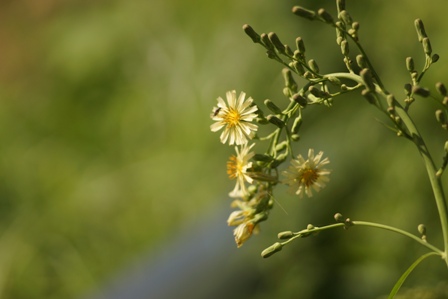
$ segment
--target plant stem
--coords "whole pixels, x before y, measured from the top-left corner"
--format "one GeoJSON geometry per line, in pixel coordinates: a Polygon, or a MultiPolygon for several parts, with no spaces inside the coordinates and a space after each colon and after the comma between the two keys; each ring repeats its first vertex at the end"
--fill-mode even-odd
{"type": "MultiPolygon", "coordinates": [[[[394,103],[394,107],[397,114],[401,119],[403,123],[409,131],[409,135],[416,146],[424,162],[433,191],[440,220],[443,234],[444,250],[443,256],[448,268],[448,261],[447,257],[448,253],[448,207],[446,203],[443,187],[439,176],[436,175],[437,170],[427,147],[422,137],[410,116],[404,108],[396,101],[394,103]]],[[[348,79],[364,85],[362,78],[357,75],[349,73],[334,73],[332,74],[325,75],[325,77],[335,77],[348,79]]],[[[376,86],[376,91],[383,96],[388,96],[380,86],[376,86]]]]}

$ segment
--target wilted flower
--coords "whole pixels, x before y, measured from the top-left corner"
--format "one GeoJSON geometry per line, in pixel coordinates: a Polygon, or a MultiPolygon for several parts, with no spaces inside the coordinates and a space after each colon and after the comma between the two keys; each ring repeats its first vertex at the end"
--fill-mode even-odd
{"type": "Polygon", "coordinates": [[[257,107],[252,105],[253,99],[250,97],[245,99],[246,94],[242,91],[237,99],[235,90],[226,92],[226,95],[228,106],[220,96],[217,100],[218,102],[217,107],[214,107],[211,117],[216,122],[210,126],[212,132],[218,131],[224,127],[224,129],[220,137],[222,143],[226,143],[229,139],[229,145],[234,145],[232,144],[241,145],[247,143],[248,139],[251,139],[250,135],[252,131],[257,131],[258,127],[252,123],[253,119],[257,117],[256,110],[257,112],[257,107]]]}
{"type": "Polygon", "coordinates": [[[252,162],[248,161],[254,156],[254,152],[249,152],[250,150],[255,144],[253,144],[249,147],[245,144],[243,144],[240,149],[237,147],[235,147],[236,155],[232,155],[227,163],[227,173],[230,179],[236,179],[236,184],[234,190],[228,195],[231,197],[242,197],[248,193],[245,182],[252,183],[253,179],[249,176],[247,170],[252,167],[252,162]]]}
{"type": "Polygon", "coordinates": [[[291,190],[301,197],[303,197],[304,192],[308,197],[312,197],[312,190],[318,191],[325,186],[325,183],[329,181],[328,175],[330,174],[330,170],[321,167],[330,163],[328,158],[321,160],[324,152],[320,151],[315,157],[313,149],[309,149],[307,161],[301,155],[291,161],[291,164],[287,170],[282,172],[286,178],[283,182],[286,184],[290,185],[291,190]]]}

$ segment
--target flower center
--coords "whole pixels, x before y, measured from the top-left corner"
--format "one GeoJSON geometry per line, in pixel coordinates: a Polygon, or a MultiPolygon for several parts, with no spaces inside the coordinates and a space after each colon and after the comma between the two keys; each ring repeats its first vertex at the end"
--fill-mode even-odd
{"type": "Polygon", "coordinates": [[[309,168],[303,171],[300,176],[300,182],[306,186],[308,186],[307,187],[312,185],[316,182],[319,177],[319,175],[318,170],[309,168]]]}
{"type": "Polygon", "coordinates": [[[238,110],[231,108],[230,108],[228,112],[225,116],[225,121],[229,126],[234,127],[240,122],[241,116],[238,110]]]}
{"type": "Polygon", "coordinates": [[[227,173],[230,179],[234,179],[240,175],[243,171],[243,166],[241,162],[240,164],[236,156],[232,155],[227,163],[227,173]]]}

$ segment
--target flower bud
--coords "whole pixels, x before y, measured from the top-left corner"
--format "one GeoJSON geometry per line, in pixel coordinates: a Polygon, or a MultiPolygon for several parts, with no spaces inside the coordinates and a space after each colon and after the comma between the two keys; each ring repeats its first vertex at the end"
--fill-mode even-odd
{"type": "Polygon", "coordinates": [[[424,97],[428,97],[430,95],[430,91],[428,89],[418,86],[413,86],[412,89],[412,93],[413,93],[420,96],[424,97]]]}
{"type": "Polygon", "coordinates": [[[251,38],[254,43],[260,43],[260,37],[254,30],[250,25],[246,24],[242,27],[244,31],[250,38],[251,38]]]}
{"type": "Polygon", "coordinates": [[[435,86],[436,86],[437,91],[443,96],[446,97],[447,95],[447,90],[444,84],[440,82],[437,82],[435,86]]]}
{"type": "Polygon", "coordinates": [[[307,100],[306,98],[301,95],[297,93],[292,96],[292,99],[301,106],[304,107],[306,106],[308,101],[307,100]]]}
{"type": "Polygon", "coordinates": [[[448,108],[448,96],[445,96],[443,100],[442,99],[442,104],[446,107],[448,108]]]}
{"type": "Polygon", "coordinates": [[[346,24],[350,26],[351,26],[352,22],[353,22],[351,17],[349,13],[345,10],[342,10],[339,14],[338,18],[346,24]]]}
{"type": "Polygon", "coordinates": [[[333,24],[334,22],[333,17],[324,9],[322,8],[318,10],[318,15],[327,23],[333,24]]]}
{"type": "Polygon", "coordinates": [[[430,42],[429,38],[425,37],[426,38],[423,38],[422,42],[424,51],[426,55],[431,55],[432,51],[431,43],[430,42]]]}
{"type": "Polygon", "coordinates": [[[280,143],[275,146],[275,151],[278,152],[283,150],[287,147],[288,143],[287,141],[284,141],[280,143]]]}
{"type": "Polygon", "coordinates": [[[374,92],[375,91],[375,87],[370,69],[364,68],[366,69],[361,70],[360,75],[363,80],[368,91],[374,92]]]}
{"type": "Polygon", "coordinates": [[[409,72],[411,72],[415,70],[414,65],[414,61],[412,57],[407,57],[406,60],[406,67],[409,72]]]}
{"type": "Polygon", "coordinates": [[[292,140],[296,142],[300,140],[300,135],[298,134],[292,134],[291,137],[292,140]]]}
{"type": "Polygon", "coordinates": [[[265,106],[274,113],[277,114],[281,114],[281,111],[279,107],[274,104],[271,100],[267,99],[264,102],[265,106]]]}
{"type": "Polygon", "coordinates": [[[341,49],[341,52],[344,56],[348,56],[349,54],[349,45],[347,41],[348,40],[343,40],[340,45],[341,49]]]}
{"type": "Polygon", "coordinates": [[[391,94],[387,95],[386,100],[389,108],[390,107],[394,107],[396,102],[396,101],[395,97],[391,94]]]}
{"type": "Polygon", "coordinates": [[[272,157],[268,155],[256,153],[253,157],[253,158],[255,161],[268,162],[272,161],[272,157]]]}
{"type": "Polygon", "coordinates": [[[310,20],[314,20],[316,18],[316,14],[315,12],[304,8],[299,6],[295,6],[292,8],[292,12],[296,15],[310,20]]]}
{"type": "Polygon", "coordinates": [[[344,221],[344,219],[342,214],[340,213],[336,213],[334,216],[335,221],[339,223],[345,222],[344,221]]]}
{"type": "Polygon", "coordinates": [[[362,55],[360,54],[356,56],[356,61],[358,66],[362,69],[366,68],[367,66],[367,62],[366,64],[365,57],[362,55]]]}
{"type": "Polygon", "coordinates": [[[336,1],[337,5],[337,9],[339,12],[345,10],[345,0],[338,0],[336,1]]]}
{"type": "Polygon", "coordinates": [[[294,61],[293,66],[296,71],[298,75],[303,76],[305,72],[304,68],[303,68],[302,64],[297,61],[294,61]]]}
{"type": "Polygon", "coordinates": [[[366,98],[369,103],[371,104],[375,104],[376,102],[376,100],[375,93],[366,89],[364,89],[363,91],[362,89],[361,95],[366,98]]]}
{"type": "Polygon", "coordinates": [[[406,83],[404,86],[405,93],[408,97],[412,92],[412,85],[410,83],[406,83]]]}
{"type": "Polygon", "coordinates": [[[262,33],[260,37],[260,38],[262,42],[266,47],[269,50],[273,51],[275,48],[271,41],[270,40],[267,34],[263,33],[262,33]]]}
{"type": "Polygon", "coordinates": [[[433,54],[431,58],[431,63],[434,63],[438,61],[440,57],[439,56],[438,54],[433,54]]]}
{"type": "Polygon", "coordinates": [[[445,113],[441,110],[439,109],[438,111],[437,109],[435,113],[437,121],[442,125],[442,128],[447,129],[448,127],[447,121],[445,113]]]}
{"type": "Polygon", "coordinates": [[[422,235],[426,235],[426,226],[423,224],[419,224],[418,227],[418,232],[422,235]]]}
{"type": "Polygon", "coordinates": [[[285,124],[284,123],[284,122],[274,115],[268,115],[267,118],[268,121],[273,124],[280,128],[283,128],[285,124]]]}
{"type": "Polygon", "coordinates": [[[421,43],[423,39],[423,38],[427,37],[423,23],[421,19],[417,19],[414,21],[415,27],[418,35],[418,39],[421,43]]]}
{"type": "Polygon", "coordinates": [[[291,231],[286,231],[278,233],[278,239],[288,239],[294,236],[294,233],[291,231]]]}
{"type": "Polygon", "coordinates": [[[314,225],[310,224],[307,225],[307,230],[313,230],[315,228],[314,225]]]}
{"type": "Polygon", "coordinates": [[[263,258],[267,258],[274,254],[275,253],[281,251],[283,246],[281,243],[277,242],[275,243],[269,247],[262,251],[261,255],[263,258]]]}
{"type": "Polygon", "coordinates": [[[300,53],[304,54],[305,52],[305,46],[302,38],[301,37],[297,37],[296,40],[296,47],[299,52],[300,53]]]}
{"type": "Polygon", "coordinates": [[[294,52],[292,50],[289,46],[285,44],[284,47],[284,53],[288,56],[292,57],[294,56],[294,52]]]}
{"type": "Polygon", "coordinates": [[[329,96],[330,95],[326,92],[321,90],[315,86],[310,86],[308,90],[311,94],[318,98],[328,98],[329,96]]]}
{"type": "Polygon", "coordinates": [[[297,84],[294,79],[292,75],[292,73],[290,69],[285,68],[282,70],[283,78],[284,76],[285,86],[286,86],[292,89],[296,89],[297,88],[297,84]]]}
{"type": "Polygon", "coordinates": [[[319,73],[319,68],[315,60],[314,59],[310,59],[308,62],[308,67],[309,65],[310,69],[316,73],[319,73]]]}
{"type": "Polygon", "coordinates": [[[277,50],[277,51],[281,53],[285,53],[284,45],[282,43],[276,34],[277,33],[271,32],[268,35],[268,37],[270,41],[274,46],[277,50]]]}

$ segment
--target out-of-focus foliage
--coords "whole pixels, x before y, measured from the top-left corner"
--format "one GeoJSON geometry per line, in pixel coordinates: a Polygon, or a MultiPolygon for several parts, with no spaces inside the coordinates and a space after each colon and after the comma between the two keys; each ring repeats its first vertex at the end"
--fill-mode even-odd
{"type": "MultiPolygon", "coordinates": [[[[298,19],[289,12],[294,4],[335,11],[333,1],[230,1],[132,0],[88,1],[25,0],[0,2],[0,298],[74,298],[99,285],[134,257],[175,236],[182,223],[196,219],[232,188],[225,175],[225,160],[230,151],[219,145],[218,136],[209,132],[209,115],[216,99],[230,89],[243,90],[260,103],[266,98],[283,102],[280,65],[268,60],[263,52],[242,33],[241,26],[247,22],[260,32],[274,31],[292,46],[297,35],[303,36],[309,52],[322,68],[343,69],[332,28],[298,19]]],[[[403,140],[396,138],[374,118],[381,117],[357,94],[335,101],[334,109],[310,109],[304,123],[297,151],[304,154],[310,146],[323,151],[332,159],[333,176],[328,188],[312,199],[301,201],[287,194],[276,196],[288,213],[275,209],[270,220],[262,225],[262,236],[253,238],[241,251],[253,250],[253,260],[259,259],[259,252],[273,241],[278,230],[303,228],[309,221],[318,226],[332,221],[332,214],[340,212],[354,219],[376,220],[411,230],[423,221],[428,227],[428,237],[437,239],[438,224],[429,186],[416,150],[403,140]]],[[[331,232],[297,242],[269,260],[259,260],[261,280],[258,288],[253,290],[254,298],[330,298],[366,298],[383,295],[404,270],[423,250],[408,241],[382,232],[355,230],[331,232]]],[[[434,81],[446,79],[447,31],[442,0],[432,0],[427,2],[347,1],[347,8],[361,24],[361,38],[387,86],[399,95],[407,79],[404,58],[411,55],[420,63],[423,56],[415,35],[413,19],[423,18],[434,49],[442,57],[425,79],[432,90],[434,81]]],[[[434,123],[433,109],[419,101],[414,106],[416,118],[434,141],[429,143],[440,152],[445,139],[434,123]]],[[[425,263],[409,283],[432,285],[446,277],[446,270],[438,263],[425,263]]]]}

